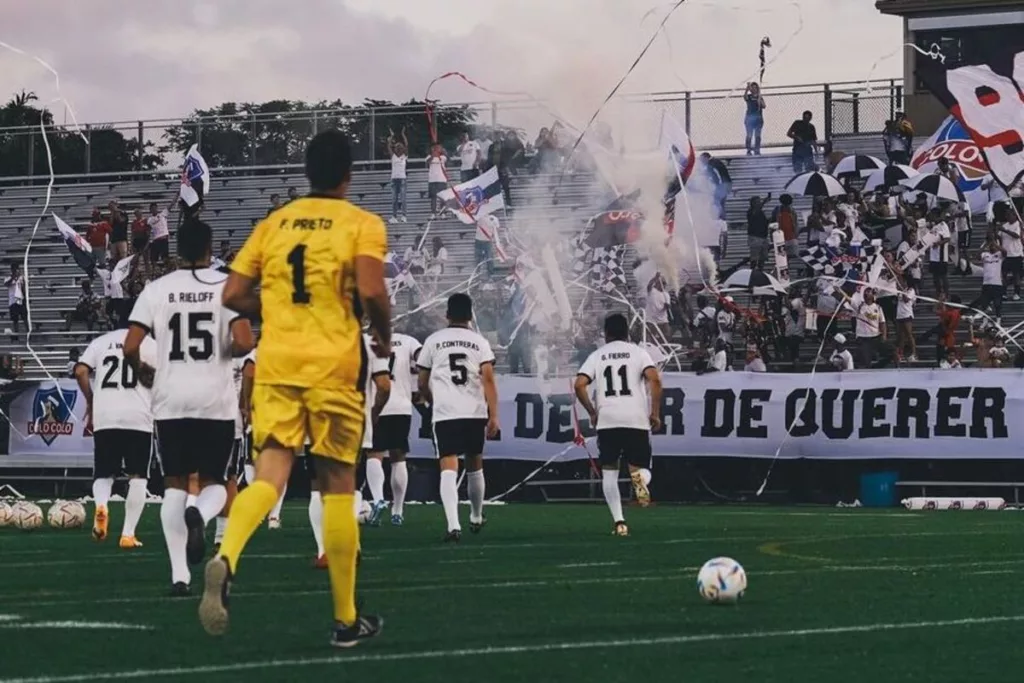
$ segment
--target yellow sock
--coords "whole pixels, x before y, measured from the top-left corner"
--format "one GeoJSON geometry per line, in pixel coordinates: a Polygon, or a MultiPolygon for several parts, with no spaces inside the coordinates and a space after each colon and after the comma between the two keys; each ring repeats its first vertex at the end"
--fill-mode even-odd
{"type": "Polygon", "coordinates": [[[277,502],[279,496],[277,491],[269,482],[257,480],[238,495],[232,505],[225,534],[221,544],[220,555],[227,559],[231,571],[235,573],[239,558],[246,544],[277,502]]]}
{"type": "Polygon", "coordinates": [[[357,617],[355,601],[356,566],[356,556],[359,545],[359,529],[357,520],[353,513],[353,494],[323,494],[323,538],[334,603],[334,615],[336,620],[347,625],[353,624],[357,617]]]}

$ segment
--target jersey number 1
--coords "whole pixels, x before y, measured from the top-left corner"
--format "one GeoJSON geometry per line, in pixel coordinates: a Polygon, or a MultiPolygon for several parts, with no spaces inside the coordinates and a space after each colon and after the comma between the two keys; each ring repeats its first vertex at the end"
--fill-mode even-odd
{"type": "Polygon", "coordinates": [[[607,366],[604,371],[605,387],[605,397],[624,396],[631,396],[631,391],[628,384],[627,366],[623,365],[618,367],[617,373],[621,381],[621,388],[617,393],[614,384],[614,375],[611,366],[607,366]]]}
{"type": "Polygon", "coordinates": [[[293,303],[298,304],[309,304],[312,298],[306,288],[305,278],[306,274],[305,262],[306,244],[301,244],[294,247],[288,254],[287,260],[292,270],[293,291],[292,298],[293,303]]]}

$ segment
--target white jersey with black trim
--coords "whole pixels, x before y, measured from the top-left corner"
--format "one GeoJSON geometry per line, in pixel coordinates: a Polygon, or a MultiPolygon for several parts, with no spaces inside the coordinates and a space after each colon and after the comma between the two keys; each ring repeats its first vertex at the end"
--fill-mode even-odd
{"type": "Polygon", "coordinates": [[[362,448],[367,449],[372,448],[373,437],[372,410],[377,391],[375,379],[380,376],[389,374],[389,359],[376,356],[371,348],[372,339],[367,335],[363,335],[364,351],[367,355],[369,371],[364,389],[365,395],[365,419],[362,448]]]}
{"type": "Polygon", "coordinates": [[[433,423],[458,419],[486,419],[488,415],[481,377],[481,366],[495,361],[495,356],[487,340],[476,332],[462,327],[448,327],[432,334],[424,343],[417,361],[418,368],[430,370],[429,386],[433,397],[432,414],[433,423]]]}
{"type": "Polygon", "coordinates": [[[614,341],[604,345],[591,354],[579,369],[578,374],[587,377],[595,387],[595,405],[598,415],[597,430],[624,428],[649,430],[649,399],[644,373],[646,369],[656,367],[648,352],[638,345],[623,341],[614,341]]]}
{"type": "Polygon", "coordinates": [[[392,353],[389,362],[389,368],[391,384],[391,391],[389,399],[382,412],[382,416],[401,415],[412,415],[412,395],[414,387],[414,378],[417,373],[415,362],[422,347],[419,341],[409,335],[397,334],[392,337],[392,353]]]}
{"type": "MultiPolygon", "coordinates": [[[[86,366],[94,376],[92,384],[93,391],[92,422],[94,431],[121,429],[153,433],[153,419],[151,407],[151,391],[139,383],[135,371],[125,360],[123,352],[127,329],[110,331],[94,339],[78,360],[78,364],[86,366]]],[[[147,335],[140,346],[141,361],[155,368],[157,361],[157,344],[147,335]]]]}
{"type": "Polygon", "coordinates": [[[182,419],[236,420],[237,396],[234,389],[231,324],[241,316],[221,305],[225,276],[216,270],[204,268],[194,270],[177,270],[150,283],[143,289],[130,316],[130,322],[143,328],[155,338],[157,345],[156,375],[152,392],[154,420],[182,419]]]}

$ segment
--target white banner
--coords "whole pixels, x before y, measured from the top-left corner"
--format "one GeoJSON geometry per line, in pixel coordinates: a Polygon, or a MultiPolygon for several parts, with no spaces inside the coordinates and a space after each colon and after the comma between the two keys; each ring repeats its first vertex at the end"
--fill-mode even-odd
{"type": "MultiPolygon", "coordinates": [[[[780,458],[840,459],[844,458],[1013,459],[1024,457],[1018,443],[1024,435],[1024,384],[1020,370],[965,369],[924,371],[889,370],[842,373],[795,374],[717,373],[699,376],[687,373],[664,373],[661,431],[652,437],[653,452],[659,456],[727,456],[772,458],[781,444],[780,458]]],[[[484,453],[488,458],[545,461],[564,451],[560,460],[587,458],[586,450],[572,445],[574,434],[570,378],[547,380],[525,377],[499,377],[501,440],[487,442],[484,453]]],[[[72,380],[61,381],[61,396],[49,382],[30,386],[15,398],[10,413],[17,431],[28,436],[24,440],[12,429],[9,456],[0,456],[0,466],[92,467],[92,439],[83,435],[84,402],[72,380]],[[68,420],[67,406],[79,420],[68,420]]],[[[419,413],[414,415],[410,444],[413,457],[433,457],[429,425],[419,413]]],[[[593,435],[584,413],[580,410],[584,435],[593,435]]]]}
{"type": "Polygon", "coordinates": [[[50,381],[27,384],[13,399],[10,406],[9,446],[7,455],[0,455],[0,467],[45,467],[49,468],[92,467],[93,437],[84,435],[86,402],[74,379],[60,379],[59,386],[50,381]]]}

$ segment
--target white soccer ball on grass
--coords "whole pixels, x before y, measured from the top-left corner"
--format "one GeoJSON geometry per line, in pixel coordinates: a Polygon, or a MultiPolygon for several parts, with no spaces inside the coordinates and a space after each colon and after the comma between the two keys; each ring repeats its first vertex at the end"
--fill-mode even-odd
{"type": "Polygon", "coordinates": [[[34,503],[27,501],[20,501],[12,507],[12,520],[15,527],[27,531],[37,529],[42,525],[43,519],[43,514],[41,508],[34,503]]]}
{"type": "Polygon", "coordinates": [[[697,581],[698,591],[703,599],[713,604],[732,604],[742,598],[747,587],[747,578],[743,567],[736,561],[727,557],[719,557],[707,561],[699,571],[697,581]]]}
{"type": "Polygon", "coordinates": [[[47,515],[48,522],[51,527],[64,529],[75,528],[79,528],[84,524],[86,517],[86,512],[84,506],[80,503],[76,501],[58,500],[49,509],[47,515]]]}

